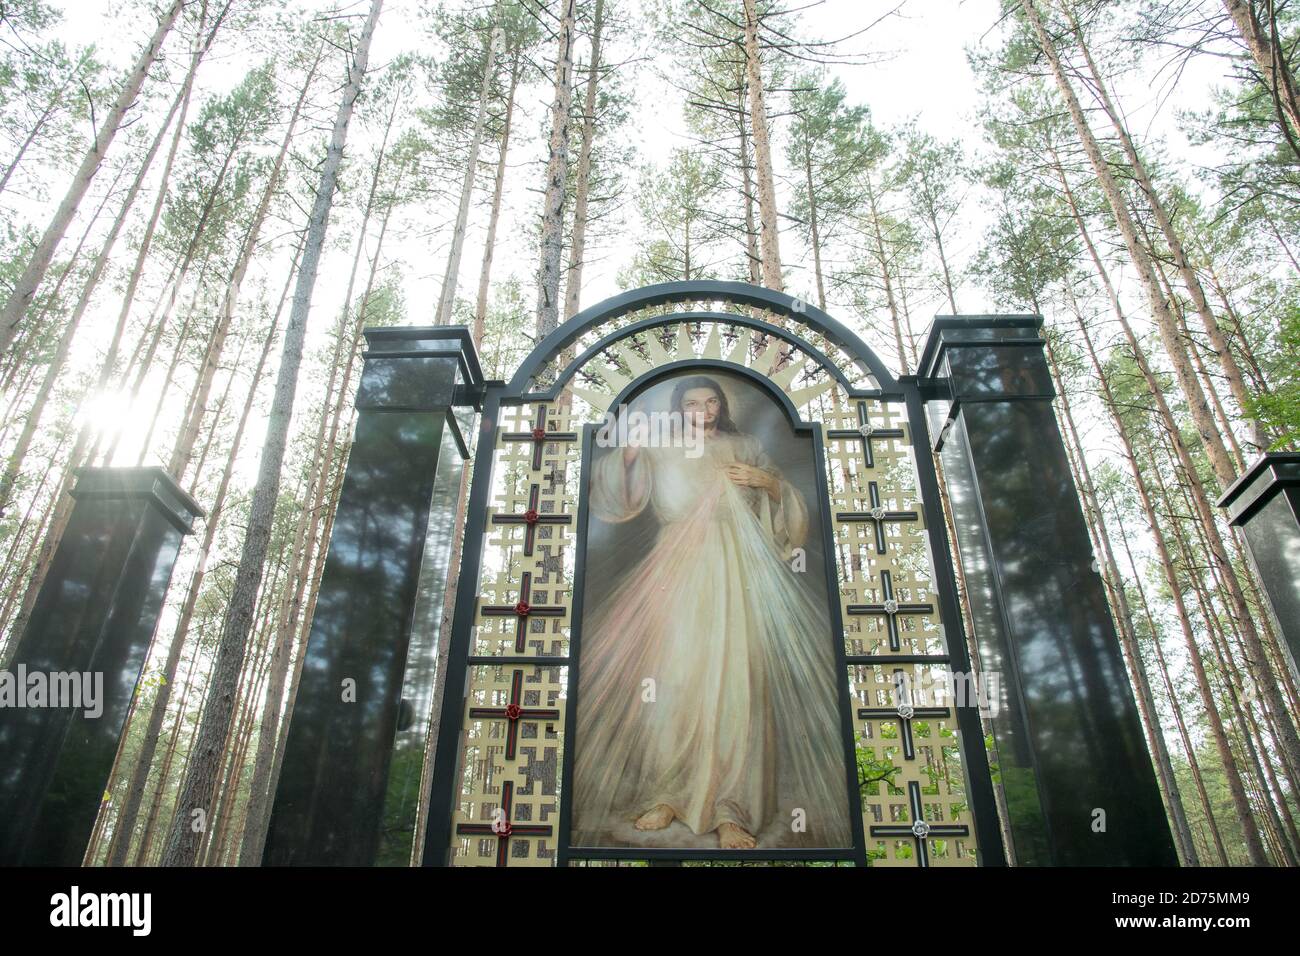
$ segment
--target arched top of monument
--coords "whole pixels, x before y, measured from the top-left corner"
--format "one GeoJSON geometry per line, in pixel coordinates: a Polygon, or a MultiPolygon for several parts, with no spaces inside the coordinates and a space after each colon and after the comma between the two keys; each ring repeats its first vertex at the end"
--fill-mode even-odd
{"type": "Polygon", "coordinates": [[[509,383],[508,392],[521,395],[556,391],[584,362],[584,356],[595,354],[611,341],[652,325],[695,321],[693,317],[716,322],[724,318],[762,334],[777,335],[810,354],[818,355],[850,390],[869,389],[887,393],[898,392],[899,385],[892,373],[860,337],[822,310],[800,298],[743,282],[707,280],[659,283],[624,292],[585,309],[547,335],[526,358],[509,383]]]}

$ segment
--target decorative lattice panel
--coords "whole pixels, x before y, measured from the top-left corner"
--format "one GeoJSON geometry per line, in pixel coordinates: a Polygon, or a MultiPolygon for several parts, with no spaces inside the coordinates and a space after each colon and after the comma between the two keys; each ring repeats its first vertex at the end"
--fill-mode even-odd
{"type": "Polygon", "coordinates": [[[488,665],[471,667],[461,774],[461,794],[456,814],[453,859],[454,865],[553,865],[558,829],[558,783],[563,735],[564,668],[557,666],[488,665]]]}
{"type": "Polygon", "coordinates": [[[764,336],[736,322],[750,319],[776,328],[780,334],[773,337],[784,349],[799,341],[825,357],[819,365],[835,368],[850,387],[868,389],[879,386],[860,362],[833,342],[787,313],[705,298],[669,302],[622,312],[584,330],[569,349],[551,358],[533,375],[528,391],[552,390],[567,367],[606,338],[643,323],[654,326],[654,332],[637,331],[632,355],[622,348],[622,341],[579,365],[573,378],[575,386],[613,393],[619,380],[629,382],[639,374],[637,367],[649,368],[691,356],[724,359],[755,367],[765,345],[764,336]],[[731,353],[739,335],[760,347],[749,356],[731,353]],[[718,327],[716,339],[709,334],[712,327],[718,327]]]}
{"type": "Polygon", "coordinates": [[[574,532],[577,510],[578,435],[570,427],[570,408],[559,402],[502,407],[492,459],[493,496],[487,519],[476,614],[472,629],[462,748],[454,821],[453,865],[552,865],[558,830],[559,770],[562,758],[564,699],[572,596],[574,532]],[[540,658],[559,659],[560,663],[542,664],[540,658]]]}
{"type": "Polygon", "coordinates": [[[619,395],[656,368],[703,359],[746,368],[771,380],[789,399],[804,421],[820,423],[857,760],[867,861],[874,865],[972,865],[976,858],[955,711],[947,679],[946,639],[934,589],[934,565],[916,481],[911,436],[902,402],[862,396],[879,387],[861,363],[789,315],[708,300],[633,310],[595,324],[532,375],[518,404],[502,403],[491,462],[492,500],[486,519],[477,608],[472,622],[451,860],[456,865],[552,865],[559,835],[567,669],[574,582],[582,424],[601,422],[619,395]]]}
{"type": "Polygon", "coordinates": [[[494,494],[487,518],[487,534],[472,652],[475,656],[529,656],[562,657],[567,655],[580,445],[579,436],[571,426],[570,409],[556,402],[502,407],[493,465],[494,494]]]}
{"type": "Polygon", "coordinates": [[[969,809],[949,669],[943,662],[947,646],[934,589],[934,566],[916,484],[911,437],[901,403],[869,399],[840,403],[823,422],[846,655],[848,660],[868,861],[874,865],[973,865],[976,861],[973,823],[969,809]]]}

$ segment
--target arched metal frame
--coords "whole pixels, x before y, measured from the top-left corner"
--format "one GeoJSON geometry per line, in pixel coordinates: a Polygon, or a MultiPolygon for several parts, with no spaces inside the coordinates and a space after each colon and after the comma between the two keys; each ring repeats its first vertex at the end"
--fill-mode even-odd
{"type": "MultiPolygon", "coordinates": [[[[784,340],[818,363],[851,398],[903,404],[908,420],[920,505],[923,509],[939,617],[946,623],[947,654],[925,656],[924,663],[945,665],[952,672],[971,673],[924,411],[922,391],[914,377],[896,378],[865,343],[826,313],[797,298],[744,283],[701,281],[660,284],[624,293],[581,312],[548,335],[524,361],[509,383],[493,382],[486,387],[476,453],[478,457],[469,498],[460,577],[454,611],[423,853],[424,865],[445,865],[455,838],[452,822],[456,804],[468,667],[484,664],[569,667],[569,687],[576,688],[588,495],[580,489],[574,527],[578,551],[571,609],[568,656],[562,660],[542,656],[475,658],[470,655],[492,487],[496,432],[503,406],[556,401],[580,368],[618,341],[661,326],[691,322],[723,322],[784,340]],[[822,350],[797,331],[736,313],[703,311],[674,312],[615,327],[566,363],[548,386],[536,387],[535,378],[585,334],[634,311],[672,303],[715,301],[763,309],[800,324],[845,354],[877,387],[855,386],[822,350]]],[[[981,865],[1002,865],[1005,861],[978,711],[972,706],[956,706],[955,715],[960,734],[970,809],[981,865]]],[[[724,368],[750,376],[778,396],[796,431],[812,432],[823,517],[830,518],[822,434],[817,422],[803,422],[789,397],[764,376],[743,365],[697,358],[653,367],[619,391],[610,408],[660,376],[687,366],[724,368]]],[[[668,851],[640,849],[625,853],[583,853],[581,858],[676,859],[837,859],[844,854],[791,851],[668,851]]],[[[567,863],[570,801],[561,799],[557,829],[557,863],[567,863]]],[[[824,522],[823,544],[831,594],[837,591],[829,521],[824,522]]],[[[867,863],[860,813],[854,807],[854,863],[867,863]]],[[[581,468],[585,479],[595,427],[583,426],[581,468]]],[[[567,792],[572,763],[567,746],[560,786],[567,792]]],[[[843,640],[837,639],[838,663],[848,666],[861,662],[845,654],[843,640]]],[[[925,838],[917,837],[918,863],[925,865],[925,838]]],[[[832,601],[837,636],[842,633],[837,600],[832,601]]],[[[899,663],[917,663],[917,658],[893,657],[899,663]]],[[[565,725],[572,728],[572,697],[565,725]]]]}
{"type": "MultiPolygon", "coordinates": [[[[875,378],[884,394],[897,393],[898,382],[888,368],[858,336],[823,311],[797,297],[741,282],[701,280],[697,281],[663,283],[632,290],[610,298],[577,314],[544,338],[519,368],[507,387],[508,394],[521,394],[547,361],[567,348],[584,332],[614,318],[639,309],[675,302],[719,300],[781,313],[815,330],[860,363],[863,370],[875,378]]],[[[747,324],[742,317],[729,315],[728,319],[738,324],[747,324]]],[[[782,330],[770,327],[780,334],[789,334],[782,330]]]]}

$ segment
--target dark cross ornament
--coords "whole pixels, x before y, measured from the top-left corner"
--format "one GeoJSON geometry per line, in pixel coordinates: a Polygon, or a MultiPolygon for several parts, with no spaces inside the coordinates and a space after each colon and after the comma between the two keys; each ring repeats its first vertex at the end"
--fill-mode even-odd
{"type": "Polygon", "coordinates": [[[524,550],[525,557],[534,555],[537,526],[541,524],[572,524],[572,516],[560,514],[543,514],[538,511],[540,496],[540,485],[533,483],[530,487],[528,509],[522,514],[501,514],[493,515],[491,520],[493,524],[524,524],[526,528],[524,550]]]}
{"type": "Polygon", "coordinates": [[[848,441],[858,440],[862,443],[863,454],[866,467],[875,468],[873,446],[873,441],[899,438],[903,438],[905,433],[901,428],[887,428],[875,426],[870,422],[866,410],[865,403],[858,402],[859,427],[855,429],[831,429],[827,431],[827,438],[848,441]]]}
{"type": "Polygon", "coordinates": [[[507,866],[509,842],[512,837],[528,837],[551,836],[553,829],[550,825],[530,824],[515,824],[510,821],[513,808],[513,781],[505,781],[502,785],[500,812],[494,821],[489,823],[457,823],[456,830],[457,835],[476,836],[495,836],[497,840],[496,866],[502,867],[507,866]]]}
{"type": "Polygon", "coordinates": [[[515,648],[515,652],[521,654],[525,652],[528,629],[528,621],[530,617],[561,617],[567,612],[563,606],[535,606],[530,604],[532,572],[523,572],[521,579],[519,600],[513,605],[496,605],[484,606],[480,612],[485,616],[499,616],[504,617],[513,616],[517,617],[515,648]]]}
{"type": "Polygon", "coordinates": [[[837,512],[837,520],[844,522],[873,522],[874,528],[877,554],[885,554],[887,546],[885,531],[885,523],[893,522],[917,521],[919,516],[916,511],[894,511],[885,509],[882,505],[877,481],[870,481],[868,485],[870,508],[867,512],[837,512]]]}
{"type": "Polygon", "coordinates": [[[577,441],[578,435],[574,432],[556,432],[547,430],[547,407],[543,404],[538,406],[534,427],[530,432],[502,433],[502,440],[509,442],[533,442],[532,468],[535,472],[541,470],[544,447],[547,443],[577,441]]]}
{"type": "Polygon", "coordinates": [[[508,761],[516,758],[520,724],[522,720],[540,721],[547,720],[554,721],[560,719],[559,709],[531,708],[522,705],[523,685],[523,669],[514,669],[512,677],[509,701],[503,707],[471,707],[468,712],[470,719],[505,719],[508,723],[505,756],[508,761]]]}
{"type": "Polygon", "coordinates": [[[916,755],[911,722],[916,719],[943,718],[952,716],[948,707],[917,707],[911,701],[904,671],[894,670],[896,697],[899,702],[895,708],[860,708],[857,712],[858,719],[872,719],[880,721],[893,720],[897,722],[899,727],[899,735],[903,745],[904,758],[909,761],[915,760],[916,755]]]}
{"type": "Polygon", "coordinates": [[[909,837],[913,839],[919,867],[929,867],[929,863],[927,839],[931,838],[969,836],[969,826],[954,824],[932,824],[924,819],[920,785],[918,781],[908,781],[908,791],[911,814],[911,824],[897,824],[873,825],[869,827],[869,834],[874,837],[909,837]]]}
{"type": "Polygon", "coordinates": [[[884,569],[880,572],[882,603],[848,605],[847,614],[858,616],[883,616],[887,622],[890,651],[901,652],[901,641],[897,618],[901,614],[932,614],[935,608],[930,604],[900,604],[896,599],[893,589],[891,573],[884,569]]]}

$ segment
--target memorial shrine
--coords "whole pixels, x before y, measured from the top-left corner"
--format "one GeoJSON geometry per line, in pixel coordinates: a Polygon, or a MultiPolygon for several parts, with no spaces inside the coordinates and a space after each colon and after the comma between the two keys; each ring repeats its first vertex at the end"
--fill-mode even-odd
{"type": "MultiPolygon", "coordinates": [[[[857,866],[1177,865],[1174,846],[1060,434],[1036,315],[937,318],[915,375],[896,377],[853,332],[805,301],[744,283],[697,281],[637,288],[583,311],[539,343],[509,382],[485,381],[466,328],[369,328],[356,426],[283,757],[263,862],[267,865],[545,866],[769,862],[857,866]],[[949,508],[961,561],[962,601],[943,510],[949,508]]],[[[108,671],[103,718],[92,727],[77,713],[42,713],[4,729],[0,859],[7,863],[80,862],[179,542],[199,510],[159,469],[103,469],[82,476],[73,523],[14,660],[47,670],[108,671]]]]}

